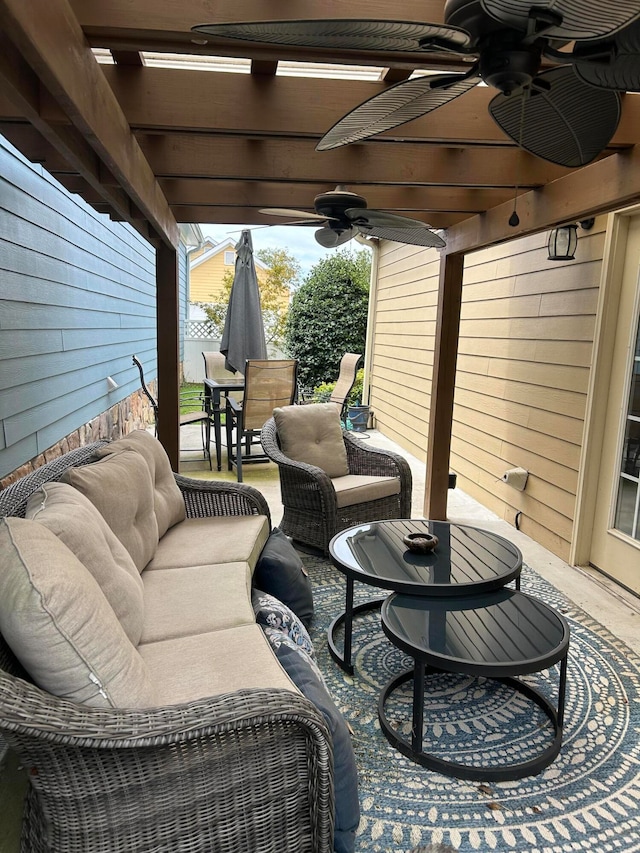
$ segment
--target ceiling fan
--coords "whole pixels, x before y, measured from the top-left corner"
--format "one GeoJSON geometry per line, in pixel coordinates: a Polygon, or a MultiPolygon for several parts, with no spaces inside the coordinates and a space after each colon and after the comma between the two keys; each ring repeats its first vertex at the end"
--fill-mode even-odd
{"type": "Polygon", "coordinates": [[[482,81],[500,91],[489,104],[489,112],[504,132],[520,147],[541,158],[563,166],[578,167],[591,162],[604,150],[616,131],[621,111],[621,92],[640,91],[640,5],[634,0],[512,0],[445,0],[444,25],[378,20],[319,20],[199,25],[192,30],[220,37],[293,46],[354,50],[375,54],[381,51],[403,54],[435,53],[455,55],[471,63],[466,72],[423,76],[398,83],[360,105],[337,122],[322,138],[316,149],[327,150],[363,139],[420,117],[464,94],[482,81]],[[541,72],[543,59],[558,65],[541,72]]]}
{"type": "Polygon", "coordinates": [[[317,195],[314,200],[315,213],[293,209],[277,208],[260,209],[260,213],[285,217],[292,221],[286,224],[307,226],[323,224],[314,234],[316,241],[325,248],[334,248],[348,242],[360,233],[366,236],[372,236],[407,244],[428,247],[445,247],[445,241],[427,225],[420,221],[377,210],[368,209],[366,199],[362,196],[349,191],[340,184],[334,190],[317,195]]]}

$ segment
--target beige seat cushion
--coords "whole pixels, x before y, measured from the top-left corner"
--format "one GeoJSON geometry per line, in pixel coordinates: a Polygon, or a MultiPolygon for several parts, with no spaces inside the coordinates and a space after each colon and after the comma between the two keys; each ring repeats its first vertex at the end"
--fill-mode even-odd
{"type": "Polygon", "coordinates": [[[340,419],[340,407],[332,402],[305,406],[288,406],[274,409],[273,415],[275,420],[281,448],[284,454],[293,460],[315,466],[323,470],[330,478],[346,476],[349,472],[340,419]]]}
{"type": "Polygon", "coordinates": [[[145,596],[145,620],[141,643],[146,643],[204,633],[256,622],[251,600],[251,573],[246,562],[221,564],[142,572],[145,596]]]}
{"type": "Polygon", "coordinates": [[[0,520],[0,551],[3,557],[0,567],[0,631],[19,660],[38,686],[57,696],[97,707],[139,708],[156,705],[156,694],[142,658],[129,640],[96,580],[60,539],[43,525],[29,519],[10,517],[0,520]]]}
{"type": "Polygon", "coordinates": [[[127,435],[99,449],[96,456],[103,457],[127,449],[137,450],[145,460],[149,469],[154,487],[154,509],[158,526],[158,534],[161,538],[169,528],[185,518],[185,506],[181,491],[177,485],[168,457],[161,443],[145,430],[135,430],[127,435]]]}
{"type": "Polygon", "coordinates": [[[208,518],[189,518],[168,530],[158,546],[155,556],[146,568],[145,572],[161,569],[171,569],[192,566],[229,563],[247,562],[253,572],[260,554],[268,538],[269,526],[266,516],[251,515],[253,516],[224,516],[208,518]]]}
{"type": "Polygon", "coordinates": [[[80,491],[93,503],[117,537],[127,550],[140,572],[154,556],[158,543],[158,526],[154,509],[154,492],[150,471],[143,457],[135,450],[123,450],[85,466],[68,469],[61,479],[80,491]]]}
{"type": "Polygon", "coordinates": [[[131,642],[137,646],[141,636],[144,618],[143,586],[141,577],[130,555],[92,503],[85,496],[68,484],[56,482],[45,484],[30,497],[26,510],[26,517],[34,520],[51,530],[73,553],[89,571],[98,583],[131,642]]]}
{"type": "Polygon", "coordinates": [[[139,650],[158,692],[160,705],[186,702],[203,697],[220,695],[241,689],[263,688],[267,689],[282,688],[299,692],[276,659],[261,628],[255,623],[215,632],[142,645],[139,650]]]}
{"type": "Polygon", "coordinates": [[[331,480],[336,491],[337,507],[349,506],[362,503],[366,503],[394,495],[399,494],[401,489],[400,479],[396,477],[359,475],[349,475],[331,480]]]}

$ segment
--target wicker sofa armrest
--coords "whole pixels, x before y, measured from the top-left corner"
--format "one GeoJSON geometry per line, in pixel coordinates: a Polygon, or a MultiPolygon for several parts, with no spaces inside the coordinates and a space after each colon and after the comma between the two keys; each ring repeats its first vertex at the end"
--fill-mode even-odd
{"type": "Polygon", "coordinates": [[[333,830],[333,763],[331,738],[322,714],[304,696],[285,690],[245,690],[175,706],[143,710],[96,709],[53,697],[25,682],[3,673],[0,677],[0,732],[19,754],[30,776],[29,812],[22,849],[62,853],[88,850],[99,853],[116,850],[181,850],[229,852],[269,849],[274,837],[286,851],[331,853],[333,830]],[[265,767],[273,777],[272,795],[265,798],[265,767]]]}
{"type": "Polygon", "coordinates": [[[266,515],[271,526],[269,505],[263,495],[256,489],[246,484],[223,481],[198,480],[174,473],[175,480],[182,493],[185,503],[187,518],[199,518],[226,515],[266,515]]]}

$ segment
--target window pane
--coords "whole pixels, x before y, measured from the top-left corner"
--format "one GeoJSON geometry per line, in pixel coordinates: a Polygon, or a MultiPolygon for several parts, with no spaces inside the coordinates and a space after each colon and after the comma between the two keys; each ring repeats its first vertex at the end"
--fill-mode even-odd
{"type": "Polygon", "coordinates": [[[615,528],[632,537],[634,533],[634,521],[636,506],[636,500],[638,485],[632,481],[622,478],[620,478],[616,511],[615,528]]]}
{"type": "Polygon", "coordinates": [[[623,448],[622,471],[631,476],[636,477],[640,477],[640,422],[636,421],[628,421],[626,429],[623,448]]]}
{"type": "Polygon", "coordinates": [[[636,359],[633,364],[629,402],[629,415],[640,418],[640,359],[636,359]]]}

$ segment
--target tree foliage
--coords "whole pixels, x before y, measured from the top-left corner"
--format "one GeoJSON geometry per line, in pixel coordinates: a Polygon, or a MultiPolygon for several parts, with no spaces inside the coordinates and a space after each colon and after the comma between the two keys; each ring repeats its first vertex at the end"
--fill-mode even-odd
{"type": "Polygon", "coordinates": [[[302,285],[294,294],[285,330],[285,345],[290,356],[299,359],[299,382],[305,388],[311,389],[322,383],[336,380],[340,361],[345,352],[364,353],[367,321],[370,272],[370,253],[366,248],[354,253],[344,249],[323,259],[314,266],[302,285]]]}
{"type": "MultiPolygon", "coordinates": [[[[269,269],[264,281],[259,282],[260,297],[266,343],[282,349],[288,309],[289,295],[297,283],[300,273],[300,264],[287,249],[277,248],[267,248],[257,251],[256,255],[269,269]]],[[[218,299],[210,303],[200,303],[210,323],[214,336],[222,337],[230,295],[235,273],[229,268],[224,274],[222,282],[223,289],[218,299]]]]}

